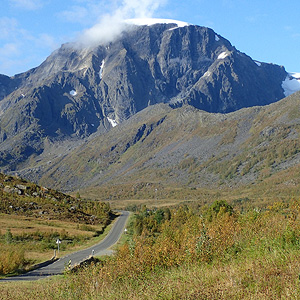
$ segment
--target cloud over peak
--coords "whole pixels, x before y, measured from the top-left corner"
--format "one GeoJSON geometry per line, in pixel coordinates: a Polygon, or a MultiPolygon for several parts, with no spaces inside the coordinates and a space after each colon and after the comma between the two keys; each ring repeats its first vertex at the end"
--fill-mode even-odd
{"type": "Polygon", "coordinates": [[[79,38],[79,43],[85,46],[95,46],[99,44],[104,44],[108,43],[118,37],[129,25],[124,22],[126,19],[139,18],[151,18],[158,9],[162,6],[166,4],[167,0],[123,0],[112,13],[108,13],[103,15],[99,18],[99,22],[92,27],[84,31],[79,38]]]}

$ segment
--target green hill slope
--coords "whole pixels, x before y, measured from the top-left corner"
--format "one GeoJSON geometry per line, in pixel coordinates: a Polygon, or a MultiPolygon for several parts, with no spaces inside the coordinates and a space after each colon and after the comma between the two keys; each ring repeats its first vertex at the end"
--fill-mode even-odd
{"type": "Polygon", "coordinates": [[[139,191],[150,189],[153,198],[155,189],[159,188],[161,193],[170,187],[177,188],[200,188],[217,189],[239,188],[251,185],[281,185],[294,189],[299,181],[299,176],[296,170],[300,161],[299,144],[300,112],[300,93],[296,94],[268,106],[243,109],[229,114],[212,114],[198,110],[188,105],[173,110],[168,105],[160,104],[147,108],[108,132],[89,139],[68,154],[52,160],[50,164],[40,160],[38,171],[24,169],[24,174],[35,179],[45,185],[64,190],[102,190],[97,196],[104,198],[110,197],[104,190],[110,190],[112,195],[122,188],[124,197],[139,197],[139,191]]]}

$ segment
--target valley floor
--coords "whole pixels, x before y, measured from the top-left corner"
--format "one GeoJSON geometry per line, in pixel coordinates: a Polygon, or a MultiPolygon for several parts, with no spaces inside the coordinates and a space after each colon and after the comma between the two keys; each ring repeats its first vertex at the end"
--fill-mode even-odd
{"type": "Polygon", "coordinates": [[[242,212],[222,200],[217,200],[211,205],[202,207],[183,205],[173,208],[149,209],[142,207],[135,212],[128,224],[128,232],[115,255],[76,272],[32,283],[0,283],[0,294],[3,299],[130,299],[136,300],[145,299],[289,299],[300,299],[300,263],[299,259],[300,241],[300,200],[291,200],[287,202],[277,202],[261,208],[250,208],[242,212]]]}

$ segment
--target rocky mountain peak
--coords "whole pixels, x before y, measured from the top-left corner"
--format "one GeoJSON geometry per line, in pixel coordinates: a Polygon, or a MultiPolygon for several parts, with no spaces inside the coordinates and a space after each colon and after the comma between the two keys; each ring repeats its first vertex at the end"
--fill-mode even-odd
{"type": "Polygon", "coordinates": [[[282,84],[288,75],[284,68],[276,65],[256,62],[233,47],[229,41],[217,34],[211,29],[171,20],[136,20],[130,22],[125,31],[111,42],[91,47],[81,47],[77,44],[65,44],[51,54],[40,66],[12,78],[0,77],[0,87],[2,91],[0,105],[0,152],[5,153],[20,143],[20,154],[9,153],[9,159],[4,159],[2,164],[7,164],[14,156],[17,161],[26,159],[33,153],[41,153],[45,147],[44,138],[49,138],[53,141],[70,139],[83,140],[94,134],[100,134],[123,122],[149,106],[160,103],[166,103],[176,107],[187,104],[208,112],[225,113],[256,105],[263,105],[278,101],[285,96],[282,84]]]}

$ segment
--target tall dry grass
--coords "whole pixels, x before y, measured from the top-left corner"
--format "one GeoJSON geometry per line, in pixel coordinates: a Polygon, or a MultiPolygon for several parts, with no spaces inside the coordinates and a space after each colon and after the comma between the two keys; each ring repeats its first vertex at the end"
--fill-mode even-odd
{"type": "Polygon", "coordinates": [[[19,245],[15,245],[11,244],[7,245],[1,245],[0,243],[0,274],[4,275],[9,273],[18,269],[22,269],[26,264],[27,262],[25,258],[25,253],[24,248],[19,245]]]}
{"type": "Polygon", "coordinates": [[[195,212],[185,206],[171,212],[170,218],[161,219],[159,213],[146,210],[141,211],[129,231],[134,232],[137,227],[142,226],[141,234],[133,235],[129,242],[120,247],[115,257],[108,258],[102,263],[85,268],[78,273],[68,274],[59,280],[54,279],[32,284],[30,290],[27,285],[0,284],[0,294],[10,299],[154,299],[300,299],[300,283],[299,279],[300,269],[299,253],[300,247],[300,201],[295,200],[288,203],[276,203],[262,210],[254,209],[241,213],[232,211],[222,203],[202,211],[195,212]]]}

